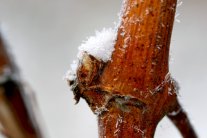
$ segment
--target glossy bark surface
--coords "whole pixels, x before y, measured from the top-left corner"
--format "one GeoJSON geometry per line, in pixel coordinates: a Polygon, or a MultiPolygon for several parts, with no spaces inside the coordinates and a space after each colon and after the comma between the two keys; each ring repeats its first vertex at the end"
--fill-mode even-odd
{"type": "Polygon", "coordinates": [[[142,0],[144,1],[136,0],[127,0],[124,11],[121,25],[118,32],[118,36],[111,62],[107,64],[106,68],[105,68],[101,77],[101,85],[105,91],[106,91],[120,95],[134,97],[142,102],[146,105],[143,109],[132,107],[127,107],[129,112],[122,111],[113,104],[109,111],[99,117],[99,125],[107,126],[106,128],[100,127],[101,137],[104,138],[104,136],[124,138],[143,137],[151,138],[154,134],[157,124],[161,119],[174,105],[176,95],[175,93],[173,82],[165,80],[169,72],[168,68],[169,46],[174,19],[176,4],[176,0],[142,0]],[[125,120],[122,125],[114,126],[117,122],[119,116],[125,120]],[[164,82],[165,84],[159,89],[155,89],[164,82]],[[115,119],[109,119],[111,114],[115,119]],[[171,89],[172,94],[169,94],[169,89],[171,89]],[[117,130],[117,134],[113,134],[116,132],[117,130]]]}
{"type": "MultiPolygon", "coordinates": [[[[168,64],[171,35],[173,26],[177,0],[126,0],[124,3],[121,23],[118,30],[117,39],[115,45],[115,51],[113,52],[111,61],[105,63],[96,59],[91,55],[85,54],[79,66],[77,73],[78,78],[74,81],[70,81],[77,101],[81,97],[85,99],[94,113],[98,115],[99,127],[99,137],[102,138],[152,138],[158,123],[166,114],[170,115],[171,112],[177,111],[178,103],[176,94],[178,90],[176,83],[171,77],[169,73],[169,68],[168,64]]],[[[185,121],[181,124],[177,122],[182,121],[182,117],[175,117],[179,114],[173,114],[169,119],[172,119],[178,127],[185,138],[190,138],[187,136],[191,135],[191,138],[195,138],[196,136],[190,124],[185,121]],[[191,129],[182,129],[184,126],[191,129]]]]}

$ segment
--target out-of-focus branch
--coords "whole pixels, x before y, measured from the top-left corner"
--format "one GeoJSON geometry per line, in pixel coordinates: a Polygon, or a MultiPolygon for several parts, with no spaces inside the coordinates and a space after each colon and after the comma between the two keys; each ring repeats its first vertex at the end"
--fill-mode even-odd
{"type": "Polygon", "coordinates": [[[0,36],[0,122],[3,128],[2,132],[6,137],[11,138],[43,138],[44,136],[43,130],[41,130],[41,126],[39,121],[39,116],[35,99],[34,95],[29,89],[29,91],[25,89],[25,86],[23,86],[16,67],[15,66],[10,55],[9,55],[4,42],[2,38],[0,36]]]}

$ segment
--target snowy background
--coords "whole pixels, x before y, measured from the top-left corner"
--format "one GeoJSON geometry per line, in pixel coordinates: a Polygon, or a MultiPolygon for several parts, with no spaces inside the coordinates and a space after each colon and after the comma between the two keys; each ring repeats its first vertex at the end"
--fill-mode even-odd
{"type": "MultiPolygon", "coordinates": [[[[95,29],[100,30],[104,27],[114,27],[113,21],[118,21],[117,15],[121,6],[121,0],[0,0],[0,21],[3,27],[4,36],[12,49],[23,77],[35,91],[45,125],[45,131],[49,138],[98,138],[97,129],[96,116],[92,114],[89,108],[83,100],[77,105],[74,105],[73,95],[62,78],[69,66],[72,60],[76,58],[77,48],[87,36],[94,35],[95,29]]],[[[207,19],[206,10],[207,0],[183,0],[183,5],[178,10],[180,23],[175,23],[171,47],[172,58],[171,69],[172,74],[180,83],[181,89],[179,99],[188,113],[194,126],[200,138],[206,138],[207,134],[207,110],[206,106],[207,102],[207,50],[206,42],[207,38],[207,19]]],[[[178,132],[168,119],[164,118],[157,129],[155,138],[181,138],[178,132]]]]}

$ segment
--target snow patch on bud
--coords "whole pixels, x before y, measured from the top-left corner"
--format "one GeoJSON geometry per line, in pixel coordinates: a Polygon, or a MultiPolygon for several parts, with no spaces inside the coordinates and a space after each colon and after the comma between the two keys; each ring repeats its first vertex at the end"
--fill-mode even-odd
{"type": "Polygon", "coordinates": [[[96,35],[94,36],[89,37],[86,41],[83,42],[79,48],[79,52],[78,57],[80,59],[82,59],[83,53],[86,52],[91,55],[98,59],[103,61],[106,62],[110,60],[111,58],[112,52],[114,51],[114,47],[115,41],[117,34],[115,30],[111,28],[107,29],[104,28],[102,31],[96,31],[96,35]]]}
{"type": "MultiPolygon", "coordinates": [[[[79,52],[77,56],[80,61],[83,59],[83,55],[86,53],[95,57],[95,58],[104,62],[111,60],[111,56],[113,51],[114,51],[114,46],[117,35],[117,33],[116,29],[111,29],[113,28],[105,29],[105,28],[101,31],[96,31],[96,35],[90,37],[79,46],[79,52]]],[[[77,77],[77,73],[78,63],[77,61],[73,61],[73,62],[70,66],[70,68],[68,72],[66,73],[65,78],[67,80],[71,81],[76,79],[77,77]]]]}
{"type": "Polygon", "coordinates": [[[77,75],[76,71],[77,73],[78,63],[78,62],[74,60],[70,65],[70,69],[68,70],[64,78],[65,79],[69,81],[75,80],[77,76],[76,73],[77,75]]]}

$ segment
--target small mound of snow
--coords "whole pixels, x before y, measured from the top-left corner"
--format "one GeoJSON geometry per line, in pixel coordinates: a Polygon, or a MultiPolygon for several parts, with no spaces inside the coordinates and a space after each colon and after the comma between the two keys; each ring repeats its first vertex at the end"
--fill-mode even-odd
{"type": "MultiPolygon", "coordinates": [[[[86,52],[91,55],[98,59],[103,61],[106,62],[110,60],[111,60],[111,56],[113,51],[114,51],[114,46],[117,34],[117,30],[109,28],[110,29],[105,29],[105,28],[101,31],[96,31],[95,36],[92,36],[87,39],[87,41],[84,41],[79,47],[78,59],[81,60],[82,60],[83,54],[86,52]]],[[[77,61],[73,61],[73,62],[70,66],[70,68],[68,72],[66,73],[65,78],[67,80],[75,80],[77,76],[76,72],[77,74],[78,63],[77,61]]]]}
{"type": "Polygon", "coordinates": [[[70,68],[67,72],[65,76],[65,79],[68,80],[75,80],[77,76],[76,74],[78,66],[77,60],[76,62],[75,59],[71,65],[70,63],[70,68]]]}
{"type": "Polygon", "coordinates": [[[116,33],[115,29],[110,29],[112,28],[106,29],[104,28],[101,32],[97,31],[96,30],[96,35],[90,37],[80,45],[79,50],[78,58],[81,59],[84,52],[86,52],[91,55],[105,62],[106,62],[111,59],[112,52],[114,51],[114,44],[116,37],[117,33],[116,33]]]}

